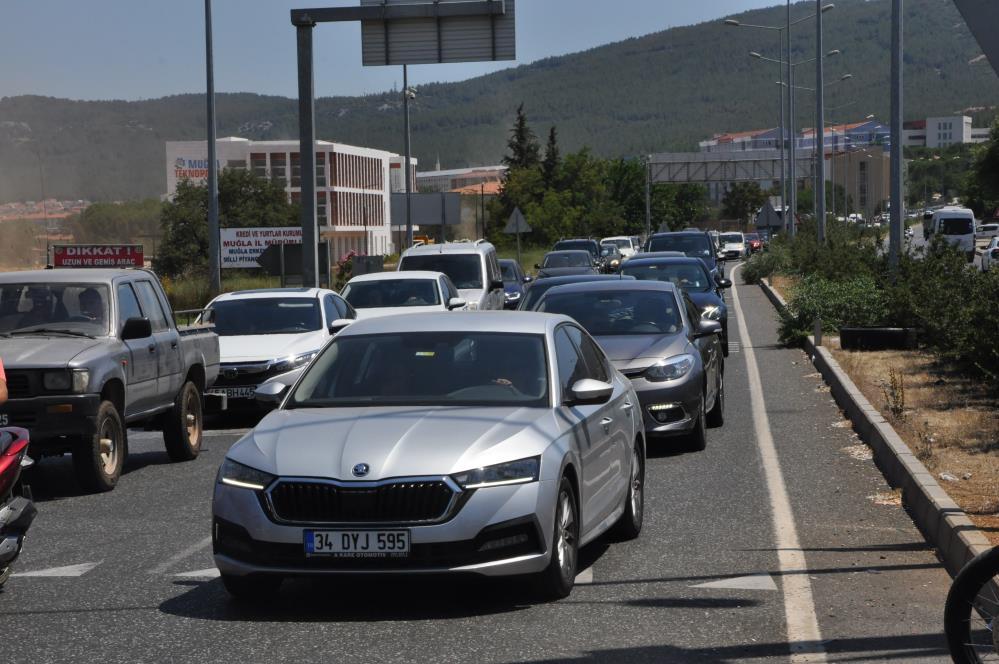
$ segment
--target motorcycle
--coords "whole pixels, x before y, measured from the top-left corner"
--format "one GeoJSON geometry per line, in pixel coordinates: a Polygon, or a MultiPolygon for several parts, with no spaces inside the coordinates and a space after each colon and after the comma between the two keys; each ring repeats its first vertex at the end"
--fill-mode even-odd
{"type": "Polygon", "coordinates": [[[949,648],[953,661],[958,664],[968,664],[999,660],[999,583],[996,578],[999,574],[999,547],[984,552],[968,563],[957,575],[947,596],[944,615],[945,631],[949,648]]]}
{"type": "Polygon", "coordinates": [[[23,487],[20,495],[14,495],[22,470],[29,468],[34,463],[27,455],[29,440],[28,432],[22,429],[0,429],[0,589],[11,576],[11,566],[20,554],[27,531],[36,514],[36,510],[31,499],[30,489],[23,487]]]}

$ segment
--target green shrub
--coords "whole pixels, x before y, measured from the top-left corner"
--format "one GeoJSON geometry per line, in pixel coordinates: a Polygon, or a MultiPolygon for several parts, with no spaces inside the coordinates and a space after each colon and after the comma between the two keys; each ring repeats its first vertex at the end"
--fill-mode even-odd
{"type": "Polygon", "coordinates": [[[788,253],[783,244],[773,243],[768,251],[757,253],[746,262],[741,269],[741,274],[745,284],[758,284],[761,279],[768,278],[777,273],[789,271],[790,265],[788,253]]]}
{"type": "Polygon", "coordinates": [[[887,294],[871,275],[863,275],[841,281],[836,281],[817,275],[808,275],[792,288],[787,309],[781,316],[780,337],[783,342],[792,344],[799,343],[813,331],[815,320],[821,320],[824,332],[836,332],[842,327],[855,326],[865,327],[882,325],[887,322],[889,311],[887,294]]]}

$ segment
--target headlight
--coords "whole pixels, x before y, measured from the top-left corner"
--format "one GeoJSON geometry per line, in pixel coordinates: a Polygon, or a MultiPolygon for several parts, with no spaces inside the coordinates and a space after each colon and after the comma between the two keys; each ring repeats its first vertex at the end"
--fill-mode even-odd
{"type": "Polygon", "coordinates": [[[244,465],[225,457],[218,474],[218,482],[227,485],[255,490],[262,490],[274,480],[275,476],[269,474],[244,465]]]}
{"type": "Polygon", "coordinates": [[[508,301],[518,301],[521,297],[521,292],[511,292],[505,294],[505,299],[508,301]]]}
{"type": "Polygon", "coordinates": [[[318,350],[306,353],[288,357],[274,362],[272,368],[276,371],[284,372],[297,368],[306,364],[312,360],[318,353],[318,350]]]}
{"type": "Polygon", "coordinates": [[[46,390],[55,391],[68,391],[72,385],[72,378],[68,371],[61,370],[57,371],[46,371],[43,375],[43,385],[46,390]]]}
{"type": "Polygon", "coordinates": [[[539,456],[472,470],[456,474],[452,477],[463,489],[471,489],[527,483],[537,481],[539,476],[540,462],[539,456]]]}
{"type": "Polygon", "coordinates": [[[721,307],[709,305],[703,309],[702,314],[702,318],[711,320],[720,321],[722,317],[722,312],[721,307]]]}
{"type": "Polygon", "coordinates": [[[677,380],[683,377],[693,368],[695,360],[693,356],[689,354],[683,354],[665,359],[646,370],[645,375],[646,379],[653,382],[660,382],[673,380],[677,380]]]}
{"type": "Polygon", "coordinates": [[[612,260],[610,264],[612,267],[616,267],[619,266],[620,262],[619,260],[615,259],[613,260],[612,260]]]}

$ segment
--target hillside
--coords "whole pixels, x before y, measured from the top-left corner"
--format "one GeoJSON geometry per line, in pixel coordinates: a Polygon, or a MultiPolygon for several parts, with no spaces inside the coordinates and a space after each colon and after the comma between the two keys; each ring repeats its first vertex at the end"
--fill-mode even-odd
{"type": "MultiPolygon", "coordinates": [[[[746,57],[751,49],[775,56],[776,40],[771,33],[723,26],[720,20],[661,32],[456,83],[422,85],[413,112],[414,151],[424,165],[433,164],[438,154],[445,167],[496,162],[503,153],[505,136],[517,105],[523,101],[539,136],[556,123],[566,151],[588,145],[601,155],[615,156],[694,147],[697,141],[716,132],[774,126],[776,115],[775,67],[746,57]]],[[[201,95],[183,95],[143,101],[84,102],[40,97],[0,98],[0,202],[38,198],[43,180],[46,196],[108,200],[160,195],[165,190],[164,141],[203,138],[204,106],[201,95]]],[[[908,0],[907,9],[906,79],[908,119],[999,104],[999,80],[985,64],[968,65],[980,51],[950,0],[908,0]]],[[[843,72],[853,73],[853,80],[829,90],[828,107],[855,102],[841,119],[888,114],[888,0],[841,0],[827,18],[826,44],[844,53],[828,65],[829,80],[843,72]]],[[[322,138],[401,151],[402,118],[397,94],[317,99],[318,135],[322,138]]],[[[219,134],[268,139],[297,137],[296,100],[247,94],[223,94],[217,100],[219,134]]],[[[793,38],[798,59],[811,57],[815,30],[807,22],[793,38]]],[[[743,22],[773,24],[783,21],[783,7],[740,14],[743,22]]],[[[812,93],[801,92],[799,126],[810,123],[812,93]]],[[[800,85],[814,86],[814,76],[802,66],[800,85]]],[[[812,10],[813,2],[794,7],[796,17],[812,10]]]]}

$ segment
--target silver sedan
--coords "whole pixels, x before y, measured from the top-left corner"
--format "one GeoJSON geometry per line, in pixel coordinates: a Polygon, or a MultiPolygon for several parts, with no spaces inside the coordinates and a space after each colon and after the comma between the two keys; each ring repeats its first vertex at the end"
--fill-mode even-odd
{"type": "Polygon", "coordinates": [[[219,471],[213,499],[214,557],[227,590],[238,599],[255,599],[276,592],[284,577],[352,573],[473,573],[489,576],[534,575],[537,586],[546,597],[561,598],[571,592],[577,571],[579,548],[614,527],[622,538],[637,538],[643,522],[645,442],[638,398],[629,380],[617,371],[589,335],[568,317],[533,313],[476,312],[448,315],[420,314],[358,321],[331,341],[291,388],[277,383],[258,389],[258,398],[278,400],[280,405],[230,449],[219,471]]]}

